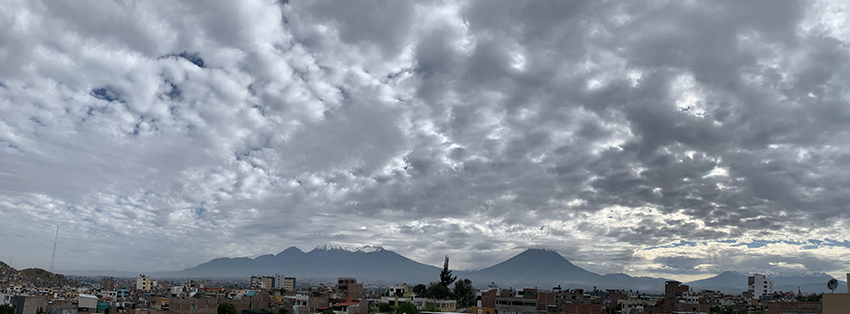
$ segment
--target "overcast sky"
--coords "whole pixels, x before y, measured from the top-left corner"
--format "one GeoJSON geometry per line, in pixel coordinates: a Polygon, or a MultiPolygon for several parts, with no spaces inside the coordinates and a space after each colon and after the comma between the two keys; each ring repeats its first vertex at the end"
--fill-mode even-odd
{"type": "Polygon", "coordinates": [[[850,19],[847,1],[412,1],[263,1],[5,0],[0,5],[0,257],[15,267],[49,267],[54,234],[59,225],[56,269],[178,270],[219,257],[258,256],[296,246],[306,251],[319,244],[379,245],[426,264],[439,265],[448,254],[454,269],[487,267],[529,248],[550,248],[593,272],[661,276],[685,280],[713,275],[725,270],[798,273],[823,271],[838,276],[850,270],[850,19]]]}

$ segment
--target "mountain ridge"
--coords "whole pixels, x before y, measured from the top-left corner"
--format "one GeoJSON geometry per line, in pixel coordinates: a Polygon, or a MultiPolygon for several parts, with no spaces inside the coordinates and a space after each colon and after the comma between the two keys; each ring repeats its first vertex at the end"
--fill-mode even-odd
{"type": "MultiPolygon", "coordinates": [[[[246,277],[259,274],[271,275],[276,273],[305,278],[320,278],[334,280],[338,277],[354,277],[364,282],[385,283],[428,283],[436,280],[441,268],[421,263],[379,246],[350,247],[335,245],[320,245],[307,252],[292,246],[276,254],[267,254],[254,257],[218,258],[179,271],[146,273],[150,276],[165,277],[246,277]]],[[[494,282],[503,287],[540,287],[544,289],[557,286],[580,288],[601,287],[608,289],[634,289],[646,292],[663,290],[665,279],[652,277],[635,277],[622,273],[601,275],[584,269],[572,263],[556,251],[548,249],[529,248],[497,264],[476,270],[452,270],[457,277],[471,279],[476,286],[494,282]]],[[[747,272],[725,271],[713,277],[687,282],[694,290],[707,289],[738,293],[746,290],[747,272]]],[[[821,281],[825,282],[833,277],[821,272],[794,275],[783,274],[767,278],[775,279],[775,287],[785,287],[791,284],[797,284],[816,290],[821,281]]],[[[110,275],[120,275],[113,270],[110,275]]]]}

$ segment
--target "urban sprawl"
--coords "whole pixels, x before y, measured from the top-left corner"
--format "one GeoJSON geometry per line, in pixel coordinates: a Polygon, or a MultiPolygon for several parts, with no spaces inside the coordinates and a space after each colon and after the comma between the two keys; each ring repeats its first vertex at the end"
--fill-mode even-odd
{"type": "Polygon", "coordinates": [[[677,281],[665,281],[662,294],[648,294],[630,290],[572,289],[565,287],[504,288],[493,282],[476,290],[469,280],[455,279],[446,268],[432,283],[404,283],[382,288],[366,288],[354,278],[343,277],[330,284],[319,282],[300,286],[295,278],[277,274],[252,276],[248,284],[214,284],[209,280],[186,279],[175,282],[153,279],[142,274],[135,278],[100,277],[96,280],[73,280],[39,269],[16,270],[0,262],[0,314],[78,314],[82,313],[131,314],[365,314],[374,313],[403,314],[438,313],[504,314],[604,314],[713,313],[818,314],[850,313],[850,292],[804,295],[798,291],[773,291],[773,280],[759,274],[748,277],[748,291],[733,295],[708,290],[696,291],[677,281]]]}

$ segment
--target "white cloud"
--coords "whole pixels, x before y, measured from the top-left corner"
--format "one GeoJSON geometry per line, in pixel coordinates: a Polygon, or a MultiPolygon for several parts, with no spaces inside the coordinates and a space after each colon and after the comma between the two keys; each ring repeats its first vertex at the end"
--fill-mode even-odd
{"type": "Polygon", "coordinates": [[[695,3],[609,5],[595,2],[532,3],[476,1],[453,3],[443,1],[341,4],[327,1],[220,1],[165,4],[121,1],[73,4],[52,0],[16,1],[0,3],[0,236],[0,259],[14,258],[18,266],[46,266],[37,249],[60,226],[57,268],[181,269],[220,256],[257,256],[295,245],[306,248],[325,243],[380,245],[429,264],[439,264],[446,253],[459,268],[481,268],[528,247],[552,248],[593,271],[697,277],[731,267],[839,271],[850,236],[835,221],[846,221],[847,170],[847,57],[839,10],[822,2],[805,11],[788,2],[765,9],[748,3],[714,8],[710,16],[695,3]],[[794,240],[752,248],[734,244],[773,239],[794,240]],[[832,240],[812,246],[827,233],[832,240]],[[666,246],[683,240],[694,246],[666,246]]]}

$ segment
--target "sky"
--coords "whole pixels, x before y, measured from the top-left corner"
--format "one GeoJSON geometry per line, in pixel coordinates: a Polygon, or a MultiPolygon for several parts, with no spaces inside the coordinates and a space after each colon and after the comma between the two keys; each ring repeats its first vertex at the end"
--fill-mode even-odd
{"type": "Polygon", "coordinates": [[[850,270],[850,56],[850,4],[842,1],[405,1],[401,0],[327,1],[194,1],[6,0],[0,4],[0,257],[17,268],[48,267],[58,226],[55,269],[180,270],[219,257],[259,256],[296,246],[306,251],[318,245],[379,245],[420,262],[438,266],[448,254],[454,269],[477,269],[493,265],[528,248],[554,249],[576,264],[594,272],[686,279],[704,278],[726,270],[774,273],[826,272],[838,277],[850,270]]]}

